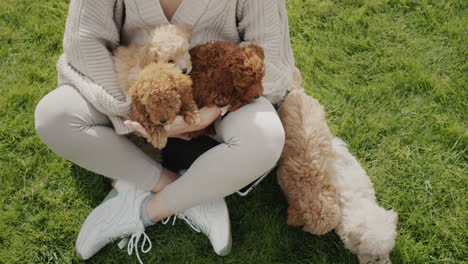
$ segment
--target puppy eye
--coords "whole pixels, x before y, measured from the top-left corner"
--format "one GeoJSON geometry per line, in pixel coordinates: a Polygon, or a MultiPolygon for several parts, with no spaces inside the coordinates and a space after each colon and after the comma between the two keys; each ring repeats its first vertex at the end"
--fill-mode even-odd
{"type": "Polygon", "coordinates": [[[161,123],[163,124],[167,122],[167,119],[161,119],[160,122],[161,123]]]}
{"type": "Polygon", "coordinates": [[[169,60],[166,62],[171,63],[175,63],[175,61],[173,60],[169,60]]]}

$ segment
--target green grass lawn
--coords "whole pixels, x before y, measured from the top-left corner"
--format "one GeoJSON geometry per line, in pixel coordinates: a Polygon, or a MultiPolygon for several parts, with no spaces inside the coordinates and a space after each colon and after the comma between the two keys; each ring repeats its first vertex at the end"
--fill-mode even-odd
{"type": "MultiPolygon", "coordinates": [[[[391,255],[394,263],[467,263],[468,250],[467,179],[467,108],[468,97],[467,76],[468,1],[353,0],[333,1],[287,0],[292,39],[297,65],[302,70],[305,90],[324,104],[332,131],[349,143],[351,149],[367,170],[374,184],[380,204],[387,208],[393,208],[399,213],[398,234],[395,248],[391,255]]],[[[35,134],[33,115],[35,106],[41,97],[56,87],[55,65],[60,52],[68,1],[50,0],[0,0],[0,263],[77,263],[73,245],[80,226],[87,215],[105,196],[110,189],[109,181],[60,158],[50,151],[35,134]]],[[[180,222],[173,226],[157,225],[149,230],[154,250],[142,256],[145,263],[356,263],[357,259],[347,251],[334,233],[318,237],[286,225],[286,204],[273,174],[246,198],[232,196],[227,199],[231,214],[233,237],[233,251],[228,257],[220,258],[214,254],[207,239],[180,222]]],[[[136,263],[137,259],[112,244],[105,248],[88,262],[93,263],[136,263]]]]}

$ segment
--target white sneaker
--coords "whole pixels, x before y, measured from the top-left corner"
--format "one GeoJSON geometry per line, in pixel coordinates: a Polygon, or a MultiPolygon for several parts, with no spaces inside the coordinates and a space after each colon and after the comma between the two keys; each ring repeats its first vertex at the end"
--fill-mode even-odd
{"type": "Polygon", "coordinates": [[[141,249],[142,253],[147,253],[152,247],[151,242],[148,237],[144,232],[145,228],[140,217],[140,209],[143,199],[147,197],[152,192],[139,190],[136,186],[127,182],[118,180],[114,188],[117,194],[113,189],[114,195],[108,195],[107,199],[92,211],[86,219],[82,226],[76,242],[76,249],[78,257],[84,260],[88,259],[106,245],[111,242],[121,237],[130,236],[127,248],[129,256],[135,251],[138,259],[142,264],[138,251],[138,244],[141,238],[143,238],[141,249]],[[144,247],[148,242],[148,247],[144,247]]]}
{"type": "MultiPolygon", "coordinates": [[[[224,199],[218,199],[220,200],[209,201],[196,206],[174,215],[172,224],[174,224],[177,218],[183,219],[191,227],[197,232],[201,232],[208,237],[216,254],[224,257],[230,253],[232,245],[232,240],[229,215],[226,203],[224,199]]],[[[170,217],[161,222],[165,224],[170,221],[170,217]]]]}

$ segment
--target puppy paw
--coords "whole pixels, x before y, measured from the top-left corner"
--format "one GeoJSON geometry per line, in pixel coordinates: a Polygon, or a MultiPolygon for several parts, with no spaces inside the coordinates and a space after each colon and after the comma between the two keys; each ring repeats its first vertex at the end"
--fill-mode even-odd
{"type": "Polygon", "coordinates": [[[157,137],[149,139],[149,141],[154,147],[158,149],[162,149],[166,146],[167,142],[167,138],[165,137],[157,137]]]}
{"type": "Polygon", "coordinates": [[[167,134],[163,126],[159,128],[152,130],[148,139],[148,143],[149,141],[154,147],[158,149],[162,149],[166,146],[167,142],[167,134]]]}
{"type": "Polygon", "coordinates": [[[327,233],[336,228],[339,223],[341,215],[341,211],[339,207],[338,203],[336,199],[336,192],[334,192],[334,188],[331,186],[324,186],[319,195],[315,205],[310,208],[315,208],[314,211],[307,212],[309,217],[306,222],[304,226],[304,231],[309,232],[316,235],[322,235],[327,233]]]}
{"type": "Polygon", "coordinates": [[[339,223],[341,215],[341,210],[339,206],[338,195],[337,195],[335,187],[330,184],[327,184],[322,187],[322,191],[319,196],[319,200],[322,201],[322,215],[327,219],[328,225],[327,229],[334,229],[339,223]]]}

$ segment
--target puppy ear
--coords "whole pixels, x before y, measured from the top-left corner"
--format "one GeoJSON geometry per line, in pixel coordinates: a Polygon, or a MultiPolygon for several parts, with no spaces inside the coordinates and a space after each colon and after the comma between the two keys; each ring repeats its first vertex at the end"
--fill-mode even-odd
{"type": "Polygon", "coordinates": [[[229,70],[233,75],[233,81],[236,89],[243,93],[242,91],[247,87],[249,87],[256,83],[260,83],[265,73],[264,64],[262,57],[257,54],[263,55],[263,50],[259,46],[255,45],[250,45],[248,46],[244,46],[237,49],[229,56],[228,65],[229,70]]]}
{"type": "Polygon", "coordinates": [[[239,56],[233,56],[226,61],[227,67],[227,69],[231,72],[232,76],[232,80],[234,84],[234,89],[239,91],[240,93],[244,88],[244,84],[248,82],[247,78],[245,78],[249,76],[246,73],[250,71],[249,66],[245,64],[243,58],[239,56]]]}
{"type": "Polygon", "coordinates": [[[148,81],[144,80],[137,80],[137,82],[131,87],[129,91],[132,97],[132,101],[135,100],[140,101],[143,105],[147,105],[150,102],[151,98],[158,98],[156,97],[151,97],[154,95],[150,92],[154,92],[149,89],[152,85],[152,83],[148,81]]]}
{"type": "Polygon", "coordinates": [[[140,123],[143,125],[145,122],[145,121],[149,119],[148,113],[146,110],[145,106],[139,101],[137,97],[133,98],[132,99],[132,104],[131,119],[140,123]]]}
{"type": "Polygon", "coordinates": [[[139,65],[142,69],[143,68],[149,64],[157,61],[159,57],[156,49],[149,44],[147,43],[141,48],[138,55],[139,59],[139,65]]]}
{"type": "Polygon", "coordinates": [[[187,24],[177,24],[176,26],[182,34],[183,38],[184,37],[190,42],[192,35],[192,26],[191,26],[187,24]]]}
{"type": "Polygon", "coordinates": [[[264,52],[263,48],[255,44],[251,44],[243,47],[247,54],[250,52],[251,52],[257,55],[260,59],[264,60],[264,52]]]}

